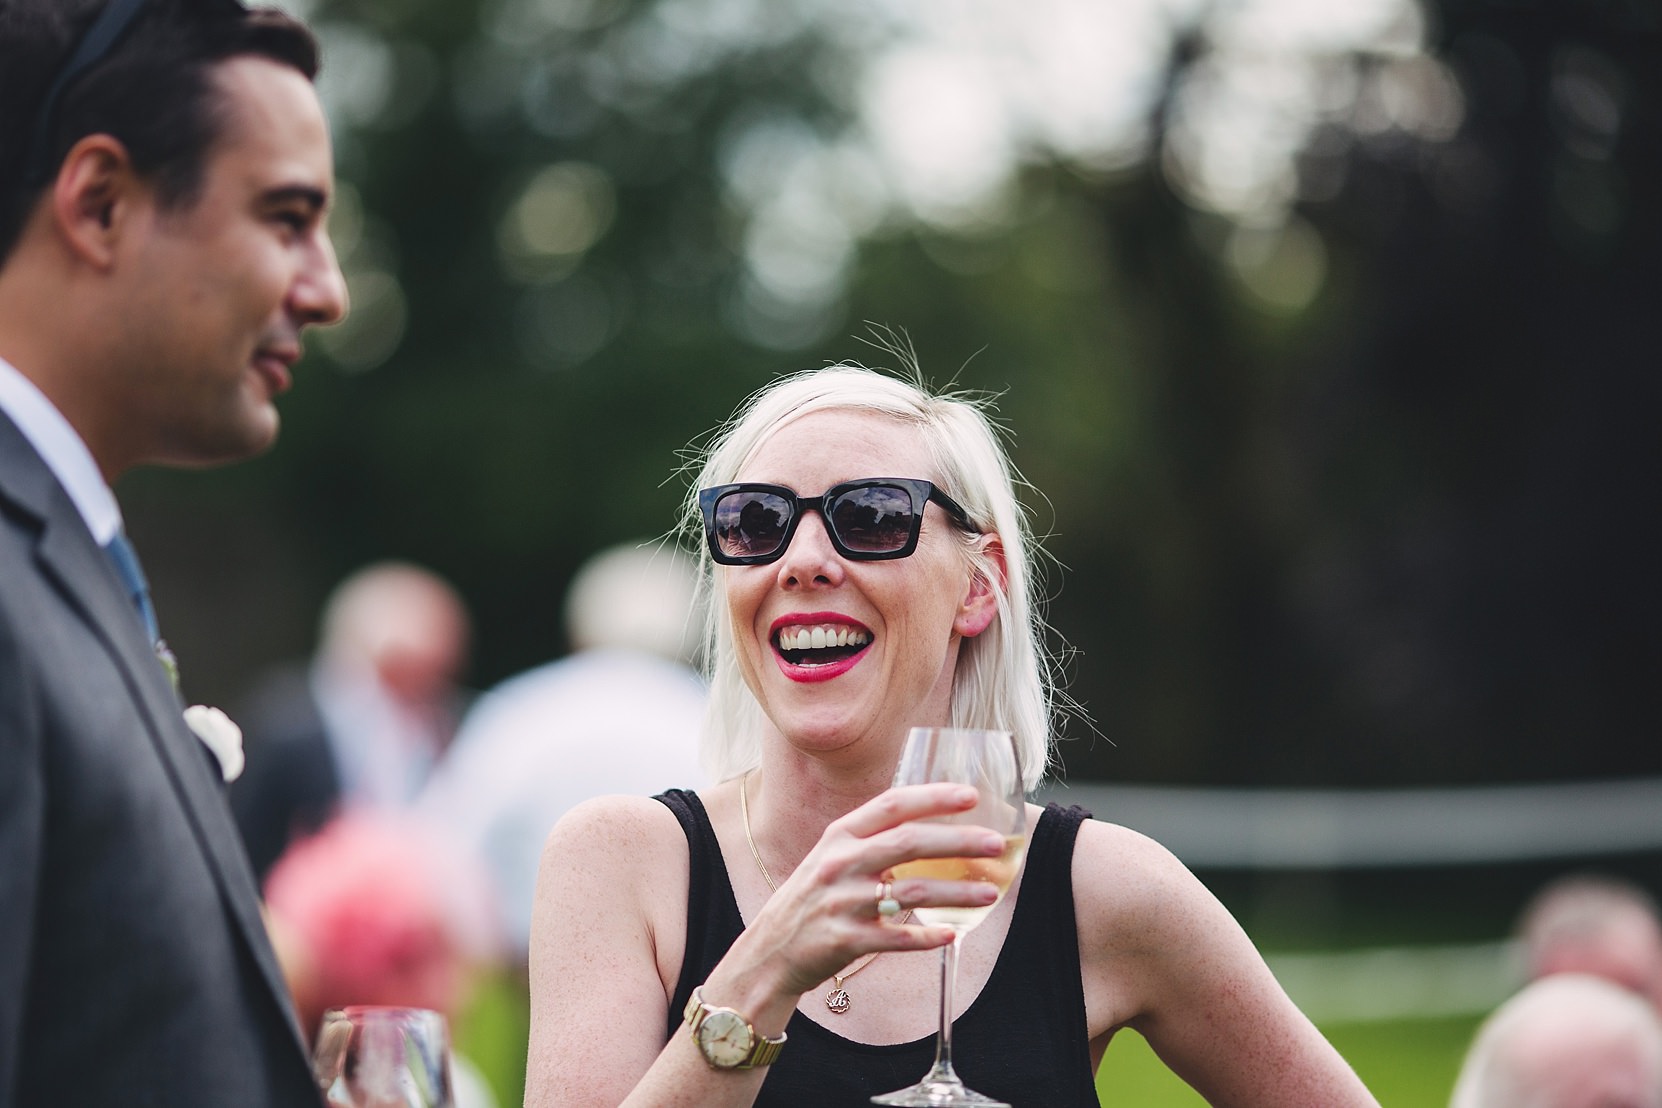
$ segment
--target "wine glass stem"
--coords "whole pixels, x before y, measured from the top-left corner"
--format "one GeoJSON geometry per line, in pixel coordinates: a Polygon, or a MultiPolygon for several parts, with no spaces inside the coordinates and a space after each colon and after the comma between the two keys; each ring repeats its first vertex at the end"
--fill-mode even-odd
{"type": "Polygon", "coordinates": [[[931,1079],[958,1081],[951,1061],[951,1036],[956,968],[962,932],[955,932],[952,942],[941,948],[942,980],[940,1014],[940,1028],[937,1040],[937,1051],[931,1079]]]}

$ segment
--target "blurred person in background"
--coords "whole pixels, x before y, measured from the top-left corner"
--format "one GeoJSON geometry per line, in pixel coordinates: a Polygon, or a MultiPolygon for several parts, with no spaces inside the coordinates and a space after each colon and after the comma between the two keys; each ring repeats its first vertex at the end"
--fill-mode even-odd
{"type": "MultiPolygon", "coordinates": [[[[431,829],[400,813],[360,810],[341,815],[312,836],[293,843],[273,867],[265,884],[268,924],[308,1041],[315,1040],[324,1011],[349,1005],[377,1005],[431,1009],[447,1017],[453,1037],[477,979],[498,961],[497,925],[487,877],[431,829]]],[[[457,1108],[488,1108],[495,1098],[468,1058],[456,1054],[452,1064],[457,1108]]]]}
{"type": "Polygon", "coordinates": [[[1526,974],[1530,980],[1567,971],[1601,976],[1641,996],[1662,1012],[1662,916],[1653,897],[1637,884],[1617,877],[1593,873],[1572,873],[1545,884],[1522,910],[1515,930],[1524,953],[1526,974]]]}
{"type": "Polygon", "coordinates": [[[340,811],[355,808],[396,811],[410,807],[453,736],[467,696],[461,681],[469,658],[471,623],[465,604],[448,582],[428,569],[401,561],[372,563],[341,581],[324,604],[317,651],[309,664],[281,667],[260,681],[238,718],[246,734],[247,769],[231,789],[232,806],[251,861],[262,878],[289,843],[312,833],[340,811]]]}
{"type": "Polygon", "coordinates": [[[1662,1108],[1662,1025],[1655,1010],[1643,998],[1605,979],[1586,974],[1562,973],[1534,980],[1495,1010],[1481,1025],[1461,1066],[1449,1108],[1662,1108]]]}
{"type": "Polygon", "coordinates": [[[594,796],[619,793],[647,796],[679,782],[704,782],[698,763],[698,733],[706,702],[705,686],[693,666],[703,620],[699,612],[696,564],[674,545],[640,542],[617,545],[591,556],[573,577],[564,600],[564,629],[571,653],[504,681],[477,699],[429,783],[418,809],[460,847],[480,856],[497,883],[510,947],[523,963],[527,951],[538,858],[549,830],[567,810],[594,796]]]}
{"type": "Polygon", "coordinates": [[[305,26],[278,11],[196,0],[0,0],[0,1105],[265,1106],[319,1104],[303,1041],[260,915],[255,883],[226,806],[224,778],[235,766],[209,753],[187,723],[175,668],[111,486],[134,466],[212,466],[262,453],[278,436],[277,395],[289,387],[305,329],[343,316],[347,294],[324,221],[335,189],[331,141],[314,86],[318,45],[305,26]]]}

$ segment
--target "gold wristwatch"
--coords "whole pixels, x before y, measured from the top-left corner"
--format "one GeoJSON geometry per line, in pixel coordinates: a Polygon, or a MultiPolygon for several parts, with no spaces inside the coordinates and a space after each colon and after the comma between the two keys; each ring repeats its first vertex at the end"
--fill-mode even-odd
{"type": "Polygon", "coordinates": [[[695,988],[684,1011],[684,1018],[694,1041],[710,1066],[720,1069],[749,1069],[769,1065],[777,1058],[787,1038],[783,1031],[776,1039],[759,1035],[748,1021],[734,1009],[709,1005],[703,1002],[700,988],[695,988]]]}

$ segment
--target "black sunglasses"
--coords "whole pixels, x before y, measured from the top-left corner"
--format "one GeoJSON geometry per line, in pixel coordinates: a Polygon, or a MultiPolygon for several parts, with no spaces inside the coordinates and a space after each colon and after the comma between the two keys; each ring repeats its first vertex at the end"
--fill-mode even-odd
{"type": "MultiPolygon", "coordinates": [[[[25,185],[32,187],[44,184],[51,178],[55,167],[49,164],[51,140],[60,102],[71,85],[107,57],[134,23],[147,0],[110,0],[85,32],[43,97],[29,137],[23,164],[25,185]]],[[[215,11],[242,12],[246,10],[239,0],[218,0],[212,7],[215,11]]]]}
{"type": "Polygon", "coordinates": [[[784,554],[805,511],[820,513],[834,548],[846,559],[867,561],[904,558],[915,552],[927,503],[934,500],[963,530],[980,533],[963,508],[927,480],[896,478],[870,478],[837,484],[818,497],[801,497],[788,487],[757,483],[729,484],[699,491],[698,499],[710,551],[715,562],[726,565],[754,565],[770,563],[784,554]]]}

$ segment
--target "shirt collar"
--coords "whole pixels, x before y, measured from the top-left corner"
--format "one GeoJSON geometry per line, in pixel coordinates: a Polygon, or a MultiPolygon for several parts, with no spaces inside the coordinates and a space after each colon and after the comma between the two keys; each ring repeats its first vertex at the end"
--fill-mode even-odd
{"type": "Polygon", "coordinates": [[[4,359],[0,357],[0,408],[19,428],[68,494],[96,542],[102,547],[122,528],[122,517],[119,506],[84,441],[62,414],[36,385],[4,359]]]}

